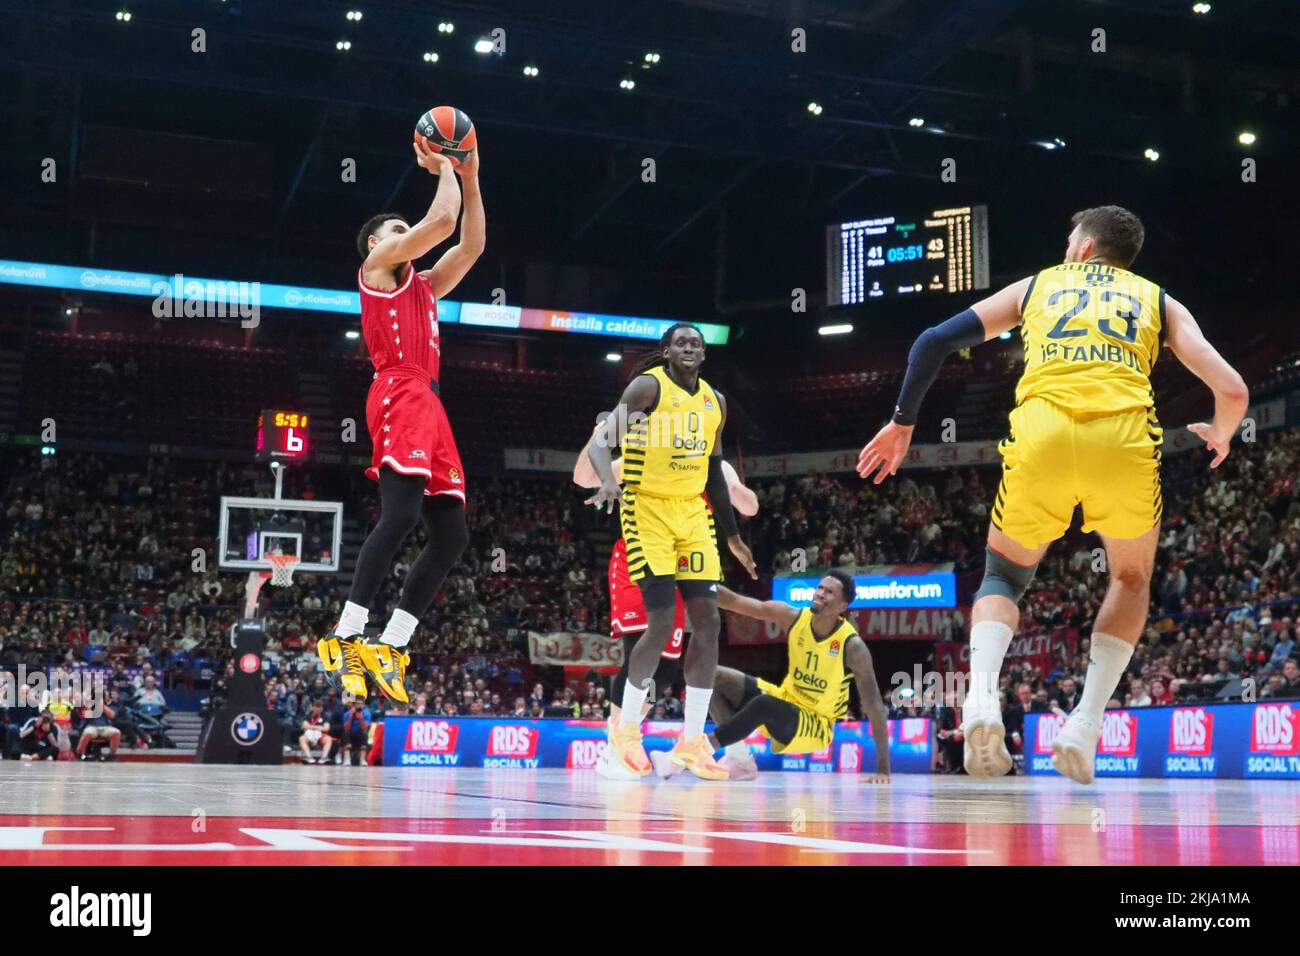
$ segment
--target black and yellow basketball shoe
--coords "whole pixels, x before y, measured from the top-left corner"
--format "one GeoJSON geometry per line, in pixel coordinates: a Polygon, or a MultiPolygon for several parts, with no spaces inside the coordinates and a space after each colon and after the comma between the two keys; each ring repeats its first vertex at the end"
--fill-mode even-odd
{"type": "Polygon", "coordinates": [[[341,695],[347,693],[364,700],[368,697],[364,659],[364,642],[360,636],[344,638],[334,635],[318,640],[317,647],[318,657],[322,664],[327,682],[341,695]]]}
{"type": "Polygon", "coordinates": [[[405,650],[380,642],[362,644],[362,661],[366,671],[377,686],[388,698],[404,704],[409,702],[409,697],[404,683],[406,671],[410,659],[405,650]]]}

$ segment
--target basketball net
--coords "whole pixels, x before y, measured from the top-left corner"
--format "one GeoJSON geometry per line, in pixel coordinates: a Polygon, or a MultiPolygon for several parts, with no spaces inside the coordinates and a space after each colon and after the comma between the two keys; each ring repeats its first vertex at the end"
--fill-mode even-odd
{"type": "Polygon", "coordinates": [[[273,586],[288,586],[292,584],[293,573],[300,560],[296,555],[276,554],[272,553],[265,556],[272,566],[269,583],[273,586]]]}
{"type": "Polygon", "coordinates": [[[273,587],[291,586],[293,574],[299,562],[298,556],[269,552],[263,556],[272,566],[270,571],[253,571],[249,573],[245,597],[245,618],[256,617],[258,599],[262,586],[269,581],[273,587]]]}

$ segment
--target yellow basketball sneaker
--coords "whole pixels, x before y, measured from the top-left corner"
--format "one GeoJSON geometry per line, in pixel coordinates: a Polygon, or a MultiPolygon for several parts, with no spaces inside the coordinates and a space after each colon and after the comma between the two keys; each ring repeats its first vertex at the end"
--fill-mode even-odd
{"type": "Polygon", "coordinates": [[[704,735],[700,734],[688,741],[681,737],[669,753],[670,760],[700,779],[711,780],[729,780],[729,771],[714,760],[713,750],[704,735]]]}
{"type": "Polygon", "coordinates": [[[366,680],[366,669],[363,663],[363,642],[360,637],[346,638],[331,635],[318,641],[317,648],[318,657],[322,664],[327,682],[341,694],[348,693],[365,700],[368,696],[366,680]]]}
{"type": "Polygon", "coordinates": [[[401,703],[409,703],[409,697],[404,683],[406,670],[409,665],[409,656],[403,649],[382,643],[364,643],[362,647],[362,661],[366,671],[382,692],[389,698],[401,703]]]}
{"type": "Polygon", "coordinates": [[[609,761],[617,768],[621,768],[638,777],[646,776],[651,772],[652,766],[644,748],[639,724],[624,726],[620,724],[614,728],[607,753],[609,761]]]}

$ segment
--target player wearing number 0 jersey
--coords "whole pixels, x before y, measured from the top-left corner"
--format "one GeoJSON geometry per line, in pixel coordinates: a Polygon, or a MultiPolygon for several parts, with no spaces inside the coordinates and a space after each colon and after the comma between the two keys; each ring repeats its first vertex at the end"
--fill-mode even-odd
{"type": "Polygon", "coordinates": [[[721,441],[726,409],[721,396],[698,373],[706,355],[701,331],[692,324],[678,323],[665,330],[657,349],[642,359],[616,406],[602,422],[600,440],[589,443],[588,456],[601,484],[588,502],[612,510],[617,503],[631,578],[641,587],[649,624],[630,655],[620,718],[611,749],[622,768],[643,777],[652,770],[641,739],[639,714],[647,698],[660,655],[670,636],[675,591],[685,600],[693,634],[683,662],[686,685],[683,737],[673,749],[672,758],[700,778],[725,779],[725,771],[718,767],[703,732],[716,668],[720,622],[716,596],[722,572],[713,528],[715,519],[733,555],[756,577],[752,556],[740,535],[722,466],[721,441]],[[623,447],[623,488],[612,472],[612,447],[623,447]],[[706,492],[712,511],[700,496],[706,492]]]}
{"type": "Polygon", "coordinates": [[[1146,624],[1150,583],[1161,514],[1160,453],[1163,431],[1156,418],[1150,372],[1163,345],[1211,389],[1215,399],[1214,421],[1187,426],[1214,454],[1210,468],[1221,464],[1248,405],[1248,391],[1240,376],[1205,339],[1190,312],[1155,283],[1129,270],[1145,239],[1140,219],[1122,207],[1104,206],[1075,213],[1064,262],[1022,279],[921,335],[913,347],[893,418],[861,452],[858,473],[879,483],[896,472],[908,448],[921,400],[948,353],[978,344],[1020,327],[1025,362],[1007,435],[1001,444],[1002,477],[991,512],[985,574],[972,609],[970,688],[962,713],[966,771],[975,776],[995,776],[1011,770],[996,690],[1002,662],[1019,620],[1018,606],[1048,545],[1067,531],[1076,506],[1082,507],[1084,531],[1097,531],[1105,547],[1111,583],[1095,621],[1083,696],[1052,745],[1055,769],[1081,783],[1090,783],[1102,716],[1146,624]]]}
{"type": "MultiPolygon", "coordinates": [[[[622,638],[624,649],[623,665],[611,685],[611,713],[607,724],[611,748],[621,715],[621,702],[632,650],[637,640],[648,626],[648,616],[640,589],[632,579],[627,562],[626,543],[621,537],[613,546],[608,566],[611,638],[622,638]]],[[[686,614],[681,596],[677,593],[672,632],[653,677],[653,685],[657,692],[671,687],[680,675],[680,660],[684,649],[686,614]]],[[[758,512],[758,496],[741,482],[738,475],[729,463],[723,462],[722,469],[734,507],[741,515],[752,516],[758,512]]],[[[575,464],[572,480],[583,488],[598,488],[599,480],[588,456],[588,446],[584,446],[575,464]]],[[[604,757],[597,765],[597,772],[610,779],[636,779],[636,775],[622,770],[617,761],[610,762],[608,747],[604,757]]],[[[622,459],[612,461],[613,475],[622,480],[622,459]]],[[[642,706],[643,720],[653,705],[648,698],[642,706]]]]}

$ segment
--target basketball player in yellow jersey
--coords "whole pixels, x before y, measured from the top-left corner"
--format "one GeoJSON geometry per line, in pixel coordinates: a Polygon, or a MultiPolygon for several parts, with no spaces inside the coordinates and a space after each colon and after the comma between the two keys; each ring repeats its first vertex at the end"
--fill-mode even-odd
{"type": "Polygon", "coordinates": [[[1103,206],[1075,213],[1064,263],[1020,280],[920,336],[913,347],[894,417],[860,453],[858,473],[879,483],[896,472],[909,446],[920,402],[947,355],[1020,326],[1026,365],[1016,391],[1008,436],[1000,445],[1004,473],[991,514],[985,574],[972,610],[970,688],[963,710],[966,772],[974,776],[1002,775],[1011,768],[996,693],[1002,661],[1019,621],[1018,605],[1048,545],[1068,529],[1076,503],[1082,506],[1085,531],[1096,530],[1105,546],[1110,582],[1092,633],[1089,668],[1081,699],[1052,746],[1054,768],[1082,784],[1090,783],[1104,709],[1128,664],[1148,615],[1150,582],[1162,509],[1159,467],[1162,430],[1155,417],[1149,374],[1162,344],[1214,393],[1214,420],[1187,426],[1213,453],[1211,469],[1222,464],[1249,402],[1244,380],[1205,339],[1191,313],[1156,284],[1128,270],[1143,244],[1144,230],[1136,215],[1118,206],[1103,206]]]}
{"type": "MultiPolygon", "coordinates": [[[[788,672],[779,686],[734,669],[718,667],[710,711],[717,725],[708,738],[711,746],[727,750],[722,762],[731,780],[748,780],[757,777],[756,764],[744,741],[756,729],[772,741],[773,752],[785,755],[801,755],[824,750],[831,744],[836,721],[847,717],[850,681],[857,683],[863,715],[869,721],[876,748],[876,770],[865,778],[869,783],[889,783],[889,719],[874,672],[871,654],[851,623],[842,616],[854,599],[855,587],[851,574],[835,568],[820,580],[809,607],[801,609],[782,602],[756,600],[719,587],[719,605],[727,611],[774,623],[788,631],[788,672]]],[[[657,751],[651,757],[660,776],[671,777],[673,770],[657,751]]]]}
{"type": "Polygon", "coordinates": [[[628,659],[619,723],[611,742],[611,757],[633,774],[645,777],[652,768],[641,739],[639,716],[662,652],[672,632],[676,587],[684,599],[693,634],[682,664],[686,684],[684,732],[670,755],[676,764],[705,779],[726,779],[704,735],[717,662],[720,621],[716,602],[721,568],[714,530],[715,519],[731,551],[753,577],[757,577],[750,551],[741,539],[721,463],[725,403],[698,373],[704,358],[704,340],[697,327],[680,322],[665,331],[658,349],[647,358],[628,383],[618,408],[608,414],[602,432],[589,444],[588,455],[602,484],[588,502],[609,509],[618,501],[630,577],[640,587],[647,612],[647,626],[628,659]],[[622,489],[612,471],[612,448],[622,445],[622,489]]]}

